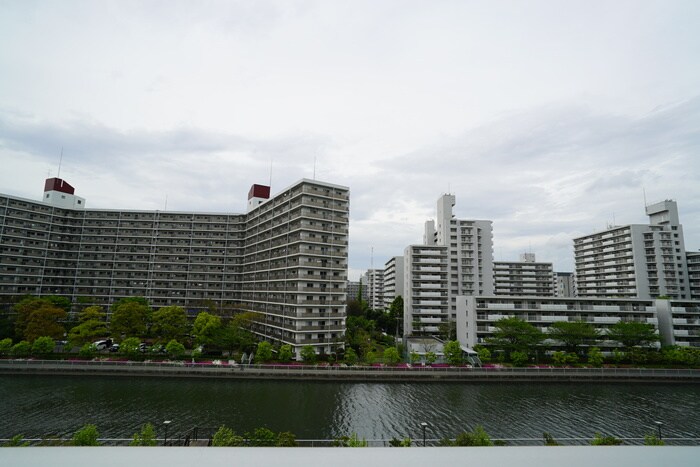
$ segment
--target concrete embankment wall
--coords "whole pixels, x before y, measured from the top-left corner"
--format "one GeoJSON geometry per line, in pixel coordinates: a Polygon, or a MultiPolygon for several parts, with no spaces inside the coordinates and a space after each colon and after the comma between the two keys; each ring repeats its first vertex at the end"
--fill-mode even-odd
{"type": "Polygon", "coordinates": [[[229,379],[330,380],[334,381],[383,382],[407,382],[411,381],[428,382],[502,382],[506,381],[535,382],[625,382],[700,383],[700,370],[684,369],[589,368],[486,368],[482,369],[455,367],[449,368],[416,367],[412,368],[396,367],[327,367],[284,365],[211,365],[175,363],[91,361],[0,360],[0,374],[42,374],[98,376],[118,376],[165,377],[229,379]]]}

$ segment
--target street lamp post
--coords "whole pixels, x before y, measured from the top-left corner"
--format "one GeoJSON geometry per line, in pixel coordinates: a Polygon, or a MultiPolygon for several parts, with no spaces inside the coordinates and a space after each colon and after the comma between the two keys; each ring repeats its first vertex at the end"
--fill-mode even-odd
{"type": "Polygon", "coordinates": [[[426,444],[426,429],[428,425],[426,422],[422,422],[421,425],[422,429],[423,441],[423,445],[425,448],[426,444]]]}
{"type": "Polygon", "coordinates": [[[662,438],[662,429],[663,423],[660,421],[655,421],[653,422],[657,425],[658,431],[658,437],[660,441],[662,438]]]}
{"type": "Polygon", "coordinates": [[[171,422],[171,420],[167,420],[163,422],[163,424],[165,427],[164,446],[168,445],[167,444],[167,441],[168,427],[171,422]]]}

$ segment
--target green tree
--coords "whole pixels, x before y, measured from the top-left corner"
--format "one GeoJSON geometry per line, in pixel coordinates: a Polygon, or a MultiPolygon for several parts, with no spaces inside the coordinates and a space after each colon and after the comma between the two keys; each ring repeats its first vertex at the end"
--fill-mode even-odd
{"type": "Polygon", "coordinates": [[[25,337],[25,332],[29,318],[32,312],[39,309],[41,307],[47,305],[52,305],[47,300],[36,297],[28,296],[12,306],[15,316],[14,325],[15,323],[15,336],[20,340],[25,337]]]}
{"type": "Polygon", "coordinates": [[[604,359],[603,355],[601,351],[598,347],[591,347],[588,351],[588,363],[594,367],[600,367],[603,365],[604,359]]]}
{"type": "Polygon", "coordinates": [[[291,361],[293,355],[292,346],[288,344],[286,344],[281,346],[279,350],[278,357],[281,362],[286,362],[284,363],[291,361]]]}
{"type": "Polygon", "coordinates": [[[123,354],[133,358],[140,355],[140,346],[141,342],[139,338],[134,337],[130,337],[123,340],[120,344],[119,351],[123,354]]]}
{"type": "Polygon", "coordinates": [[[100,337],[104,337],[109,335],[106,325],[106,315],[101,307],[97,306],[90,306],[83,309],[78,315],[78,320],[79,324],[70,329],[68,335],[68,339],[72,346],[78,346],[87,342],[91,342],[100,337]]]}
{"type": "Polygon", "coordinates": [[[608,329],[606,338],[621,343],[624,348],[629,349],[633,347],[643,347],[659,341],[660,338],[652,324],[630,321],[620,321],[608,329]]]}
{"type": "Polygon", "coordinates": [[[31,344],[27,341],[23,340],[14,345],[11,349],[11,354],[14,356],[23,357],[29,355],[31,351],[31,344]]]}
{"type": "Polygon", "coordinates": [[[300,354],[303,361],[307,363],[314,363],[316,359],[316,353],[312,345],[306,345],[302,347],[300,354]]]}
{"type": "Polygon", "coordinates": [[[443,348],[443,352],[446,360],[450,365],[455,366],[463,364],[462,350],[460,345],[458,341],[453,340],[446,343],[443,348]]]}
{"type": "Polygon", "coordinates": [[[0,355],[5,355],[9,354],[13,344],[11,338],[6,338],[1,340],[0,341],[0,355]]]}
{"type": "Polygon", "coordinates": [[[156,434],[154,426],[150,423],[145,423],[140,432],[135,433],[132,440],[129,445],[132,446],[157,446],[156,434]]]}
{"type": "Polygon", "coordinates": [[[389,316],[394,325],[398,327],[398,332],[396,333],[400,336],[403,331],[403,324],[404,302],[402,296],[398,295],[394,299],[390,305],[389,310],[389,316]]]}
{"type": "Polygon", "coordinates": [[[151,307],[135,300],[122,302],[113,307],[113,311],[109,323],[111,334],[116,337],[128,335],[141,337],[146,335],[151,318],[152,312],[151,307]]]}
{"type": "Polygon", "coordinates": [[[548,329],[548,338],[561,342],[566,350],[573,353],[578,353],[581,346],[591,344],[597,340],[600,332],[591,324],[584,321],[576,321],[568,322],[562,321],[551,324],[548,329]]]}
{"type": "Polygon", "coordinates": [[[258,343],[257,348],[255,355],[255,363],[265,363],[272,360],[273,351],[272,353],[273,348],[272,344],[266,341],[261,341],[263,342],[258,343]]]}
{"type": "Polygon", "coordinates": [[[543,340],[544,336],[541,331],[532,325],[518,318],[512,317],[498,319],[494,324],[495,329],[492,337],[488,339],[488,342],[504,350],[508,353],[515,351],[530,353],[534,348],[538,344],[543,340]]]}
{"type": "Polygon", "coordinates": [[[431,364],[435,363],[437,360],[437,356],[435,352],[430,351],[426,353],[425,356],[426,363],[431,364]]]}
{"type": "Polygon", "coordinates": [[[206,312],[200,312],[195,319],[192,330],[197,344],[201,345],[214,344],[222,326],[221,320],[219,317],[206,312]]]}
{"type": "Polygon", "coordinates": [[[478,357],[481,362],[486,363],[490,361],[492,356],[490,350],[486,347],[480,346],[474,350],[478,351],[477,352],[478,357]]]}
{"type": "Polygon", "coordinates": [[[333,441],[333,446],[338,447],[367,447],[368,443],[365,438],[360,439],[356,433],[352,433],[351,436],[344,436],[337,438],[333,441]]]}
{"type": "Polygon", "coordinates": [[[50,295],[51,296],[46,296],[42,298],[44,300],[59,308],[63,309],[67,313],[71,313],[72,304],[70,299],[62,296],[50,295]]]}
{"type": "Polygon", "coordinates": [[[83,427],[74,434],[72,440],[72,446],[99,446],[100,444],[98,441],[99,434],[97,429],[95,425],[89,424],[83,427]]]}
{"type": "Polygon", "coordinates": [[[176,306],[167,306],[154,311],[152,317],[152,332],[160,339],[167,341],[180,338],[187,333],[189,327],[186,312],[182,307],[176,306]]]}
{"type": "Polygon", "coordinates": [[[384,363],[391,365],[396,365],[402,360],[396,348],[394,347],[389,347],[384,350],[383,357],[384,363]]]}
{"type": "Polygon", "coordinates": [[[54,340],[50,337],[46,336],[42,336],[37,338],[32,345],[32,354],[39,355],[45,354],[49,354],[53,352],[55,345],[54,340]]]}
{"type": "Polygon", "coordinates": [[[349,347],[345,349],[345,354],[344,358],[346,363],[350,365],[354,365],[358,360],[358,356],[357,354],[352,347],[349,347]]]}
{"type": "Polygon", "coordinates": [[[112,306],[112,312],[116,311],[119,307],[125,304],[134,303],[150,308],[150,305],[148,301],[145,297],[133,296],[135,297],[128,297],[122,298],[114,302],[112,306]]]}
{"type": "Polygon", "coordinates": [[[64,309],[47,302],[45,302],[30,313],[26,320],[26,325],[23,332],[23,336],[27,341],[32,342],[42,336],[48,336],[57,339],[64,337],[65,331],[62,322],[67,315],[64,309]]]}
{"type": "Polygon", "coordinates": [[[513,365],[517,367],[521,367],[525,365],[528,361],[528,357],[527,353],[519,351],[514,351],[510,353],[510,358],[513,365]]]}
{"type": "Polygon", "coordinates": [[[217,447],[226,447],[243,446],[245,442],[244,438],[236,434],[232,429],[222,425],[217,431],[214,435],[212,439],[212,446],[217,447]]]}
{"type": "Polygon", "coordinates": [[[414,350],[410,352],[409,356],[410,362],[411,364],[415,364],[419,362],[420,360],[420,355],[414,350]]]}
{"type": "Polygon", "coordinates": [[[184,345],[173,339],[167,344],[165,348],[167,353],[171,358],[178,359],[182,357],[185,353],[185,349],[184,345]]]}

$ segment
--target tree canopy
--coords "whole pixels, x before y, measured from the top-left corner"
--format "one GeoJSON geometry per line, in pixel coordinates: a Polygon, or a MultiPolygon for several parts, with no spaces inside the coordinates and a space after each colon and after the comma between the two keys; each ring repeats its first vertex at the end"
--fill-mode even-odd
{"type": "Polygon", "coordinates": [[[123,335],[138,336],[145,336],[149,327],[152,313],[151,307],[141,302],[146,299],[136,300],[142,297],[133,297],[133,300],[123,299],[117,305],[113,306],[113,312],[110,319],[110,329],[113,336],[118,337],[123,335]]]}
{"type": "Polygon", "coordinates": [[[647,346],[655,342],[659,341],[660,338],[652,324],[632,321],[620,321],[609,328],[606,335],[607,339],[619,342],[626,348],[639,347],[647,346]]]}
{"type": "Polygon", "coordinates": [[[180,338],[187,333],[189,326],[186,313],[182,307],[176,306],[166,306],[155,311],[152,316],[152,332],[159,338],[168,341],[180,338]]]}
{"type": "Polygon", "coordinates": [[[509,353],[513,351],[523,351],[527,352],[544,339],[543,333],[531,324],[515,317],[508,317],[497,320],[494,324],[495,329],[492,337],[488,339],[489,343],[502,348],[509,353]]]}
{"type": "Polygon", "coordinates": [[[592,324],[582,321],[576,321],[568,322],[562,321],[551,324],[548,329],[548,337],[554,340],[561,342],[569,352],[578,353],[580,346],[595,342],[599,335],[599,331],[595,329],[592,324]]]}

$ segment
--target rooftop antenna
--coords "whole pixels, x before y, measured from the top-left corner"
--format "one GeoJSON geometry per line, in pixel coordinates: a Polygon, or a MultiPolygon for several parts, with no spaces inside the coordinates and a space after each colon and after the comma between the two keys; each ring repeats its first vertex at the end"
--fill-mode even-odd
{"type": "Polygon", "coordinates": [[[613,226],[617,225],[616,224],[615,214],[613,211],[613,226]]]}
{"type": "Polygon", "coordinates": [[[315,154],[314,158],[313,173],[313,179],[315,182],[316,176],[316,165],[317,157],[315,154]]]}
{"type": "Polygon", "coordinates": [[[168,196],[166,193],[164,207],[164,211],[167,211],[168,196]]]}
{"type": "Polygon", "coordinates": [[[644,203],[645,209],[647,205],[647,201],[645,189],[643,186],[643,195],[644,203]]]}
{"type": "Polygon", "coordinates": [[[62,146],[61,150],[59,162],[58,169],[57,178],[60,178],[60,171],[62,163],[63,153],[63,148],[62,146]]]}
{"type": "Polygon", "coordinates": [[[271,189],[272,185],[272,173],[273,161],[271,157],[270,164],[269,182],[269,186],[271,189]]]}
{"type": "Polygon", "coordinates": [[[371,248],[371,256],[370,269],[373,269],[373,245],[371,248]]]}

